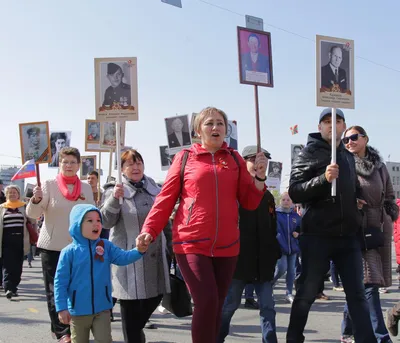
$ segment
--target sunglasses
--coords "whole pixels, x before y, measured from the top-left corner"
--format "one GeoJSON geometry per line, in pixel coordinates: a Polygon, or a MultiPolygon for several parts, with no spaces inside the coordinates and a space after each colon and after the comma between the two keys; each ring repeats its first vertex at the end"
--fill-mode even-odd
{"type": "Polygon", "coordinates": [[[365,135],[363,134],[354,134],[343,138],[343,142],[344,144],[348,144],[350,140],[354,142],[356,142],[357,141],[359,137],[365,137],[365,135]]]}

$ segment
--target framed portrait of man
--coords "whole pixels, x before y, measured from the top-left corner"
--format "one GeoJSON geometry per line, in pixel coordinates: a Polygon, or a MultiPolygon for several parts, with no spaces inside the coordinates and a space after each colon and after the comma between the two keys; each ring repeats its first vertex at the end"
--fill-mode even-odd
{"type": "Polygon", "coordinates": [[[331,37],[317,35],[316,44],[316,57],[317,81],[316,79],[317,106],[336,108],[345,108],[354,109],[355,105],[354,94],[354,40],[331,37]]]}
{"type": "Polygon", "coordinates": [[[201,141],[200,136],[199,138],[197,134],[194,129],[195,119],[198,114],[199,113],[192,113],[190,124],[190,130],[191,140],[192,144],[196,143],[200,143],[201,141]]]}
{"type": "MultiPolygon", "coordinates": [[[[102,122],[100,126],[100,146],[101,148],[105,148],[109,150],[111,149],[115,149],[116,145],[116,123],[114,122],[102,122]]],[[[122,122],[120,127],[121,129],[120,136],[121,140],[120,138],[121,147],[125,147],[125,131],[126,123],[122,122]]]]}
{"type": "Polygon", "coordinates": [[[25,187],[25,192],[24,197],[28,199],[31,199],[29,198],[33,197],[33,190],[35,186],[34,184],[28,183],[27,183],[25,187]]]}
{"type": "Polygon", "coordinates": [[[237,27],[239,66],[239,73],[240,83],[247,84],[269,87],[273,87],[273,74],[272,61],[271,36],[269,32],[268,32],[241,27],[237,27]]]}
{"type": "Polygon", "coordinates": [[[225,139],[224,137],[224,141],[229,145],[227,146],[233,149],[238,150],[238,142],[237,127],[237,123],[235,120],[231,121],[229,119],[228,123],[227,132],[225,139]]]}
{"type": "Polygon", "coordinates": [[[58,168],[59,166],[59,154],[62,148],[66,147],[70,147],[71,135],[71,131],[51,131],[50,134],[50,142],[51,154],[52,156],[51,161],[48,165],[49,168],[58,168]]]}
{"type": "Polygon", "coordinates": [[[163,145],[165,146],[159,146],[160,155],[161,169],[162,171],[168,170],[172,162],[172,158],[171,158],[169,153],[169,149],[167,145],[163,145]]]}
{"type": "Polygon", "coordinates": [[[20,142],[22,162],[23,164],[27,161],[33,159],[35,160],[35,163],[50,163],[51,161],[50,137],[49,132],[49,125],[48,121],[39,122],[21,123],[19,125],[20,142]]]}
{"type": "Polygon", "coordinates": [[[170,150],[170,154],[174,155],[178,152],[185,148],[190,147],[192,143],[191,140],[191,135],[189,129],[189,124],[188,115],[179,115],[181,116],[176,116],[168,118],[165,118],[166,131],[167,135],[168,142],[168,146],[170,150]]]}
{"type": "Polygon", "coordinates": [[[85,122],[85,151],[90,152],[108,152],[111,150],[106,148],[102,148],[100,145],[100,138],[101,126],[102,122],[96,120],[86,119],[85,122]]]}
{"type": "Polygon", "coordinates": [[[304,146],[303,144],[291,144],[291,165],[293,165],[294,160],[295,160],[301,151],[303,150],[304,146]]]}
{"type": "Polygon", "coordinates": [[[280,191],[281,180],[282,172],[282,162],[273,161],[269,161],[268,165],[268,169],[267,176],[266,184],[269,190],[276,190],[280,191]]]}
{"type": "Polygon", "coordinates": [[[89,156],[81,156],[80,173],[80,179],[82,180],[86,180],[88,175],[93,171],[97,171],[97,164],[96,166],[97,156],[95,155],[91,155],[89,156]]]}
{"type": "Polygon", "coordinates": [[[96,114],[96,120],[103,121],[138,121],[138,94],[137,71],[137,57],[125,57],[123,58],[96,58],[94,62],[95,64],[95,92],[96,114]]]}

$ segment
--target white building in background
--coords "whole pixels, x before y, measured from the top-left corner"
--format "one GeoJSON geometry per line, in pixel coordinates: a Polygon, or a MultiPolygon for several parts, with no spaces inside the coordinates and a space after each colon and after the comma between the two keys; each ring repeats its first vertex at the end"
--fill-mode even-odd
{"type": "Polygon", "coordinates": [[[395,197],[400,199],[400,162],[386,162],[386,165],[393,185],[395,196],[395,197]]]}
{"type": "Polygon", "coordinates": [[[0,178],[3,182],[4,188],[8,185],[12,183],[17,185],[20,187],[22,194],[21,193],[22,198],[24,196],[24,192],[25,180],[23,179],[12,181],[11,180],[11,179],[20,168],[22,166],[0,165],[0,178]]]}

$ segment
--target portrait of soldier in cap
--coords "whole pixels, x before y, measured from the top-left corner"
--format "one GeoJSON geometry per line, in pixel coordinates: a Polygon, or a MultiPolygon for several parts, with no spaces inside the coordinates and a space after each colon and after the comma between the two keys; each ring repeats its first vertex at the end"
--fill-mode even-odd
{"type": "Polygon", "coordinates": [[[51,163],[50,138],[48,127],[48,122],[32,122],[30,123],[23,123],[19,124],[20,128],[20,133],[21,155],[24,163],[29,160],[35,160],[36,163],[51,163]]]}
{"type": "Polygon", "coordinates": [[[123,82],[124,73],[120,65],[113,63],[107,63],[107,78],[110,84],[110,86],[105,90],[104,97],[103,106],[111,106],[114,104],[118,104],[122,106],[131,106],[131,88],[129,84],[123,82]]]}

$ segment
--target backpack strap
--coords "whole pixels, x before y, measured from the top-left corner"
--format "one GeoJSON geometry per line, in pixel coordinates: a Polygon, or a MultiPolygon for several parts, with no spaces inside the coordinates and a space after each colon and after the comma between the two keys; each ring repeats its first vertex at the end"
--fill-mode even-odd
{"type": "Polygon", "coordinates": [[[234,152],[235,151],[230,151],[230,152],[236,163],[239,169],[240,172],[240,164],[236,155],[234,152]]]}
{"type": "Polygon", "coordinates": [[[179,193],[181,196],[184,180],[184,172],[188,157],[189,153],[190,152],[186,150],[184,153],[181,164],[180,175],[180,193],[179,193]]]}

